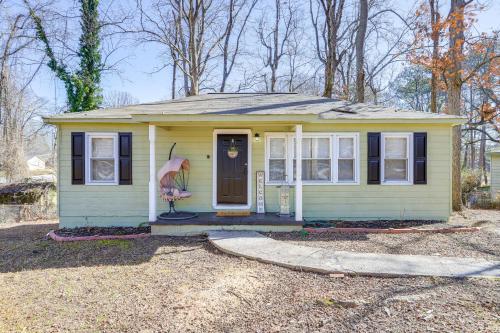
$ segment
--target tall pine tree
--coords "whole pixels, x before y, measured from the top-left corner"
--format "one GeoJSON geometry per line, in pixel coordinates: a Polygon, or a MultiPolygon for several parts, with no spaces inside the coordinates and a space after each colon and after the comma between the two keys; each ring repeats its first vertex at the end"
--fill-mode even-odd
{"type": "Polygon", "coordinates": [[[67,101],[70,112],[77,112],[90,110],[98,108],[102,102],[102,90],[100,86],[101,73],[103,69],[102,59],[100,52],[100,26],[98,10],[98,6],[99,0],[80,0],[80,9],[81,17],[80,21],[81,31],[77,56],[80,59],[79,68],[74,71],[69,70],[67,65],[57,59],[48,39],[41,19],[27,1],[23,0],[29,9],[30,15],[34,21],[37,37],[44,45],[46,54],[49,60],[47,65],[64,84],[67,96],[67,101]]]}

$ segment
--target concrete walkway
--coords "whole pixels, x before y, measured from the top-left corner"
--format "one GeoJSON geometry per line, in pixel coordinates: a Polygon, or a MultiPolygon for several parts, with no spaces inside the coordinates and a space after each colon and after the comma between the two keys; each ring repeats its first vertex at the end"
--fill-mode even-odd
{"type": "Polygon", "coordinates": [[[413,255],[399,255],[372,253],[363,253],[339,251],[296,245],[272,239],[252,231],[212,231],[208,233],[208,240],[220,250],[226,253],[294,269],[324,273],[343,273],[355,275],[382,276],[431,276],[454,277],[500,277],[500,261],[489,261],[482,259],[413,255]]]}

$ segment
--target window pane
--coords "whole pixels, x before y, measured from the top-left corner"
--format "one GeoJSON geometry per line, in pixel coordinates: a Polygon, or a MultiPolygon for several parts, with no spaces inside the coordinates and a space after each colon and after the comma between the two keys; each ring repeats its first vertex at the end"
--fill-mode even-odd
{"type": "Polygon", "coordinates": [[[352,138],[339,138],[339,157],[342,158],[354,158],[354,139],[352,138]]]}
{"type": "MultiPolygon", "coordinates": [[[[312,139],[310,138],[303,138],[302,141],[302,158],[311,158],[312,156],[312,150],[311,145],[312,139]]],[[[295,138],[294,141],[294,159],[296,156],[296,151],[295,138]]]]}
{"type": "Polygon", "coordinates": [[[286,164],[284,159],[280,160],[269,160],[269,180],[272,181],[285,181],[286,177],[286,164]]]}
{"type": "Polygon", "coordinates": [[[403,159],[407,158],[407,138],[395,138],[387,137],[389,138],[385,138],[385,154],[386,158],[397,159],[403,159]]]}
{"type": "Polygon", "coordinates": [[[92,138],[92,155],[91,157],[99,158],[104,157],[113,157],[113,142],[113,138],[92,138]]]}
{"type": "Polygon", "coordinates": [[[338,163],[338,180],[341,181],[354,181],[354,160],[350,159],[347,159],[343,160],[339,160],[338,163]]]}
{"type": "Polygon", "coordinates": [[[312,140],[312,158],[316,158],[320,159],[329,158],[330,154],[330,146],[329,141],[331,141],[327,138],[315,138],[313,139],[312,140]]]}
{"type": "MultiPolygon", "coordinates": [[[[302,138],[302,158],[313,158],[324,159],[330,157],[330,140],[327,138],[302,138]]],[[[294,144],[294,159],[296,156],[295,139],[293,140],[294,144]]]]}
{"type": "Polygon", "coordinates": [[[384,170],[385,180],[393,181],[407,180],[407,160],[395,159],[386,159],[384,163],[384,170]]]}
{"type": "Polygon", "coordinates": [[[270,138],[270,158],[285,158],[285,138],[270,138]]]}
{"type": "Polygon", "coordinates": [[[91,180],[98,181],[114,181],[115,172],[114,167],[114,159],[101,159],[99,160],[91,160],[91,180]]]}
{"type": "MultiPolygon", "coordinates": [[[[328,158],[328,160],[302,160],[302,180],[327,181],[331,179],[331,162],[328,158]]],[[[294,160],[293,165],[293,175],[294,180],[296,179],[295,174],[296,176],[296,160],[294,160]]]]}

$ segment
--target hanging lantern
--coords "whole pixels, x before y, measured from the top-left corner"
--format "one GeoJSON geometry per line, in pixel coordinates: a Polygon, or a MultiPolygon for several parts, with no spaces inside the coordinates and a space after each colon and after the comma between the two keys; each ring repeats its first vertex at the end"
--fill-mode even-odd
{"type": "Polygon", "coordinates": [[[228,157],[232,159],[236,158],[238,155],[238,148],[236,147],[234,139],[231,139],[231,142],[227,152],[228,157]]]}

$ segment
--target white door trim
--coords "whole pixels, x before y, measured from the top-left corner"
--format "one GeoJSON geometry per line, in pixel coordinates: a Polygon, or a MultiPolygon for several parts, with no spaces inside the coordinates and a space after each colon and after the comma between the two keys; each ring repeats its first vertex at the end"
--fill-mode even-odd
{"type": "Polygon", "coordinates": [[[213,134],[213,149],[212,178],[213,182],[212,187],[212,208],[218,210],[222,209],[235,210],[247,210],[251,208],[252,204],[252,133],[251,129],[214,129],[213,134]],[[247,174],[247,205],[233,204],[218,204],[217,201],[217,138],[218,134],[246,134],[248,138],[247,139],[247,157],[248,161],[247,174]]]}

